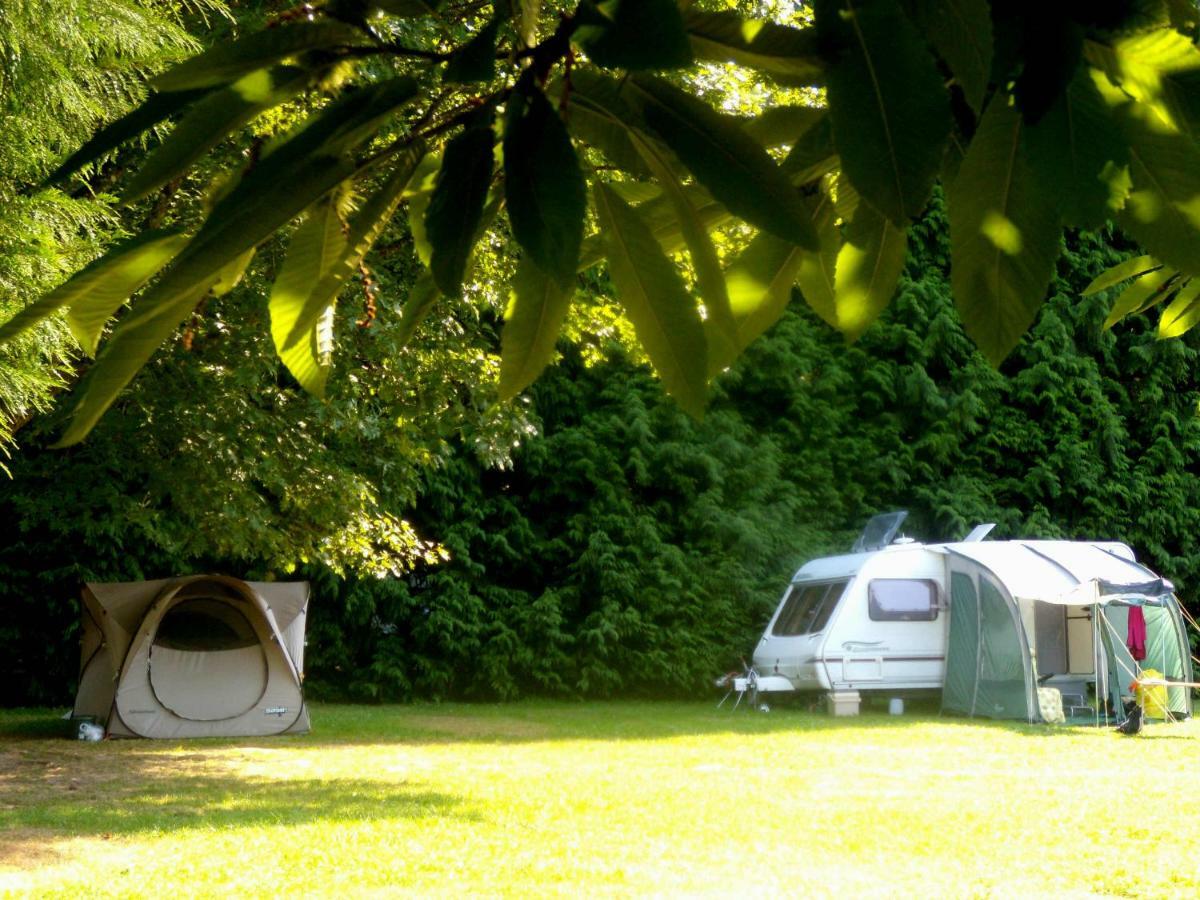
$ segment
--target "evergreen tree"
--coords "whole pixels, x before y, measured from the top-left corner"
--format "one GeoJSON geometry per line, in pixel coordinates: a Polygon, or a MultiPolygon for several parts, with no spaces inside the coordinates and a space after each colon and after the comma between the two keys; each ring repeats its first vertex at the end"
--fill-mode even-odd
{"type": "MultiPolygon", "coordinates": [[[[124,233],[124,226],[105,193],[107,182],[99,178],[72,192],[34,188],[82,138],[144,99],[146,76],[202,47],[185,26],[180,9],[191,15],[222,15],[225,6],[212,0],[180,5],[150,0],[56,0],[52,9],[35,0],[8,0],[0,6],[0,203],[6,212],[0,219],[0,318],[9,318],[93,258],[124,233]]],[[[35,412],[47,409],[55,391],[73,380],[77,346],[60,316],[0,347],[0,450],[11,444],[13,433],[35,412]]]]}
{"type": "Polygon", "coordinates": [[[511,471],[486,471],[462,453],[430,480],[414,518],[450,550],[450,560],[401,583],[325,585],[338,600],[313,613],[312,682],[317,690],[358,697],[576,695],[692,693],[751,648],[792,571],[808,557],[845,551],[866,517],[890,508],[908,508],[910,534],[931,541],[959,539],[978,522],[997,522],[995,536],[1125,540],[1149,565],[1179,583],[1185,603],[1200,580],[1200,483],[1191,474],[1200,462],[1198,340],[1160,341],[1142,319],[1103,333],[1107,301],[1076,299],[1081,286],[1129,252],[1118,235],[1071,234],[1044,313],[999,373],[966,337],[949,296],[945,221],[936,205],[923,221],[893,308],[852,347],[798,301],[721,381],[708,416],[696,424],[654,390],[646,370],[618,357],[587,367],[573,351],[532,390],[544,434],[518,451],[511,471]]]}

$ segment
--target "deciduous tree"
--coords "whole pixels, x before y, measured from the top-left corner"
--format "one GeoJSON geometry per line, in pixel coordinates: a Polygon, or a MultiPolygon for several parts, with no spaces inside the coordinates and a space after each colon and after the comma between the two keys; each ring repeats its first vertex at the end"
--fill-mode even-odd
{"type": "Polygon", "coordinates": [[[251,120],[288,110],[278,136],[247,148],[247,161],[216,179],[197,208],[179,208],[166,229],[147,230],[12,319],[0,332],[5,340],[62,306],[95,337],[127,296],[135,295],[76,392],[63,444],[81,440],[127,382],[206,295],[233,280],[259,244],[300,216],[290,261],[271,295],[272,333],[283,360],[310,391],[325,390],[329,325],[340,292],[386,222],[405,203],[429,268],[411,293],[404,315],[413,326],[433,307],[458,297],[481,235],[499,228],[522,248],[504,337],[503,393],[520,392],[548,360],[579,272],[606,260],[621,303],[667,389],[692,413],[702,411],[708,381],[778,317],[793,282],[821,317],[855,339],[889,303],[904,262],[907,230],[940,180],[948,190],[954,299],[969,334],[994,364],[1011,350],[1038,313],[1060,253],[1062,228],[1117,222],[1163,264],[1121,308],[1174,297],[1164,333],[1177,333],[1192,322],[1190,276],[1200,273],[1200,220],[1193,209],[1200,169],[1200,56],[1195,5],[1181,0],[1095,4],[990,3],[976,0],[816,0],[810,25],[748,19],[721,4],[647,0],[584,0],[578,3],[334,0],[290,12],[156,76],[146,103],[98,133],[52,175],[59,182],[155,124],[174,120],[173,130],[122,187],[131,203],[183,177],[204,153],[251,120]],[[771,108],[752,121],[732,117],[686,88],[711,63],[732,64],[783,90],[814,87],[826,100],[821,108],[771,108]],[[712,230],[738,221],[757,234],[740,254],[719,253],[712,230]],[[337,193],[362,195],[359,204],[335,204],[337,193]]]}

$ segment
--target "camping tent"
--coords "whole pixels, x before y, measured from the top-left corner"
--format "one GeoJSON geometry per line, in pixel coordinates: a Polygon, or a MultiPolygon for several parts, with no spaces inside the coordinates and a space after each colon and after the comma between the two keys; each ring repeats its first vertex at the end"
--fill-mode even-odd
{"type": "MultiPolygon", "coordinates": [[[[1122,702],[1144,669],[1155,669],[1170,683],[1187,685],[1193,682],[1189,650],[1180,609],[1171,585],[1112,546],[1063,542],[1015,541],[956,544],[950,550],[950,615],[942,709],[966,715],[1038,721],[1046,719],[1040,684],[1094,685],[1102,700],[1084,714],[1100,720],[1122,717],[1122,702]],[[1146,657],[1139,665],[1125,646],[1129,609],[1141,606],[1147,626],[1146,657]]],[[[1167,710],[1174,716],[1191,716],[1191,691],[1182,687],[1169,687],[1167,710]]]]}
{"type": "Polygon", "coordinates": [[[108,735],[160,738],[267,735],[308,731],[309,721],[302,690],[305,619],[309,593],[307,582],[252,583],[225,576],[192,576],[172,579],[131,583],[87,584],[84,589],[79,683],[73,716],[90,718],[105,726],[108,735]]]}

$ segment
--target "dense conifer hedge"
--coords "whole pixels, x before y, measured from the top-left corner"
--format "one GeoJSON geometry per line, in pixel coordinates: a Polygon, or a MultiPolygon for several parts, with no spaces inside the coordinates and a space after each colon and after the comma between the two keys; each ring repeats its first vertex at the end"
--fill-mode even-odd
{"type": "Polygon", "coordinates": [[[693,692],[750,649],[792,569],[809,556],[846,549],[860,523],[874,511],[910,508],[909,533],[926,540],[958,539],[979,521],[997,521],[995,536],[1126,540],[1152,566],[1177,581],[1186,602],[1200,580],[1197,535],[1200,524],[1200,423],[1195,340],[1158,342],[1144,320],[1103,334],[1107,299],[1078,300],[1079,289],[1120,255],[1102,235],[1077,235],[1060,263],[1056,294],[1016,355],[997,373],[974,351],[953,313],[946,282],[944,233],[935,213],[926,221],[925,247],[913,257],[894,309],[854,347],[847,347],[800,304],[726,378],[707,418],[698,425],[679,412],[644,373],[619,360],[589,370],[571,356],[533,389],[545,434],[518,453],[513,471],[483,471],[463,454],[431,480],[416,519],[452,549],[450,564],[378,590],[344,585],[338,602],[315,612],[315,682],[322,690],[362,697],[661,694],[693,692]]]}
{"type": "MultiPolygon", "coordinates": [[[[850,348],[800,303],[722,379],[710,411],[700,424],[681,413],[646,371],[619,357],[587,367],[573,350],[532,389],[542,435],[522,445],[508,469],[487,468],[465,447],[429,479],[408,519],[451,551],[452,561],[397,579],[347,579],[310,567],[315,589],[309,639],[309,687],[317,695],[385,700],[418,697],[509,698],[526,695],[587,696],[691,694],[748,652],[791,571],[808,556],[845,549],[867,515],[897,506],[911,509],[908,533],[929,540],[957,539],[979,521],[997,521],[996,537],[1071,537],[1125,540],[1154,568],[1176,581],[1186,602],[1200,585],[1199,370],[1196,339],[1156,341],[1150,322],[1139,319],[1102,333],[1108,298],[1079,299],[1079,290],[1124,251],[1117,236],[1076,234],[1059,264],[1056,289],[1032,332],[997,373],[964,336],[948,296],[944,226],[936,211],[924,221],[924,241],[910,258],[900,294],[883,320],[850,348]]],[[[94,496],[75,506],[60,484],[61,454],[27,449],[12,461],[15,476],[0,500],[0,650],[13,673],[0,702],[65,702],[71,691],[76,590],[83,578],[132,578],[237,565],[239,574],[262,575],[252,560],[231,560],[154,543],[179,510],[147,509],[144,520],[96,519],[103,507],[94,496]]],[[[108,465],[120,472],[121,440],[112,440],[108,465]]]]}

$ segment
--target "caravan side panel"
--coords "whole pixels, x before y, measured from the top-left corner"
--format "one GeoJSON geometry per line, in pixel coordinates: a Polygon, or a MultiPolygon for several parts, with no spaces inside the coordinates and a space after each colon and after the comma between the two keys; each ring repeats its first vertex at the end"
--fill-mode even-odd
{"type": "Polygon", "coordinates": [[[921,547],[894,546],[874,554],[859,572],[834,615],[824,645],[822,661],[832,690],[913,690],[941,688],[944,679],[946,634],[945,568],[943,555],[921,547]]]}
{"type": "Polygon", "coordinates": [[[943,681],[946,636],[945,569],[943,554],[918,546],[901,545],[866,554],[812,561],[798,572],[755,650],[754,663],[760,674],[784,674],[801,690],[872,690],[939,689],[943,681]],[[806,618],[805,596],[827,590],[826,603],[806,618]],[[792,612],[799,613],[798,625],[792,621],[792,612]],[[837,592],[835,604],[827,602],[837,592]]]}

